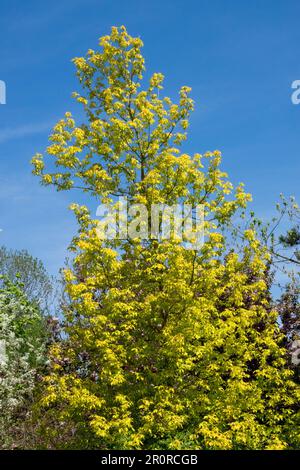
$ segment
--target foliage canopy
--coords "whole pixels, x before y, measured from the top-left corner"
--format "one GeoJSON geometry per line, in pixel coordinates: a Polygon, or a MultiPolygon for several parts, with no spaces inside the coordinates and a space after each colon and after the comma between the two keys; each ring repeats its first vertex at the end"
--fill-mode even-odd
{"type": "Polygon", "coordinates": [[[75,256],[72,268],[65,270],[66,287],[70,300],[65,309],[65,340],[52,347],[52,368],[45,380],[45,388],[40,402],[42,427],[48,439],[47,447],[69,448],[152,449],[278,449],[299,446],[296,407],[299,391],[286,366],[286,355],[277,321],[277,313],[271,309],[266,279],[266,270],[269,258],[252,228],[243,232],[243,246],[238,250],[232,241],[229,228],[233,217],[241,217],[250,197],[240,185],[235,189],[220,167],[220,151],[191,155],[181,152],[193,105],[188,86],[181,87],[178,103],[162,95],[163,75],[155,72],[144,89],[144,59],[141,53],[142,41],[129,35],[124,27],[113,27],[110,35],[100,39],[100,50],[88,50],[87,56],[74,59],[83,92],[73,94],[82,106],[87,120],[79,126],[69,112],[55,126],[46,152],[53,162],[47,165],[45,156],[38,154],[33,158],[34,171],[45,185],[52,185],[59,190],[81,189],[101,202],[113,201],[116,196],[127,196],[130,202],[172,204],[183,200],[193,205],[203,204],[205,213],[205,243],[200,250],[188,250],[177,241],[100,240],[97,234],[97,221],[92,218],[87,207],[74,203],[72,207],[78,219],[80,229],[71,246],[75,256]]]}

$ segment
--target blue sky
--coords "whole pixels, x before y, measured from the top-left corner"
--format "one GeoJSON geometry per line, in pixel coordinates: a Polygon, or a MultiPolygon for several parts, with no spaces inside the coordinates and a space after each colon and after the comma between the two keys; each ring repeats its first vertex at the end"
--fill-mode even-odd
{"type": "Polygon", "coordinates": [[[192,119],[185,151],[192,152],[219,149],[223,154],[223,167],[235,184],[242,180],[255,199],[252,206],[260,216],[270,217],[281,192],[299,197],[300,141],[300,105],[296,106],[291,103],[291,83],[300,77],[300,31],[299,24],[300,2],[296,0],[247,0],[150,1],[56,0],[36,1],[0,0],[0,79],[7,83],[7,105],[0,105],[0,215],[0,243],[13,248],[26,248],[34,255],[42,259],[50,272],[55,274],[63,264],[69,242],[77,227],[68,207],[69,203],[76,200],[77,194],[57,193],[51,188],[41,187],[37,178],[31,176],[30,160],[33,154],[45,148],[51,127],[68,110],[76,113],[77,108],[70,97],[71,92],[78,89],[71,58],[84,54],[88,48],[96,48],[99,37],[109,33],[111,26],[125,24],[130,34],[140,36],[145,43],[144,52],[148,72],[161,72],[166,76],[165,92],[173,98],[181,85],[191,85],[196,106],[192,119]]]}

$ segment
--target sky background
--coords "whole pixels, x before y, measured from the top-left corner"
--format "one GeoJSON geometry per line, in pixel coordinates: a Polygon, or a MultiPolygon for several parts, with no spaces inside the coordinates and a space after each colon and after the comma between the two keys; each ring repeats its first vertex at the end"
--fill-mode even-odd
{"type": "Polygon", "coordinates": [[[299,26],[300,2],[296,0],[176,0],[144,1],[64,0],[28,1],[0,0],[0,79],[7,83],[7,105],[0,105],[0,215],[0,243],[12,248],[25,248],[42,260],[51,274],[56,274],[63,265],[69,243],[76,229],[76,223],[67,206],[78,198],[77,193],[57,192],[51,187],[41,187],[38,178],[31,175],[30,159],[37,152],[45,149],[51,128],[66,111],[79,112],[81,108],[71,100],[71,92],[79,89],[71,61],[72,57],[84,55],[88,48],[96,49],[99,37],[108,34],[112,25],[125,25],[131,35],[141,37],[145,45],[143,51],[146,61],[147,73],[162,72],[165,76],[165,93],[174,98],[180,85],[191,85],[196,107],[192,116],[188,142],[184,144],[184,152],[203,152],[217,149],[223,152],[222,168],[227,171],[233,183],[244,182],[247,190],[253,194],[252,208],[265,219],[271,217],[280,194],[299,196],[300,142],[300,107],[291,103],[291,83],[300,78],[300,30],[299,26]]]}

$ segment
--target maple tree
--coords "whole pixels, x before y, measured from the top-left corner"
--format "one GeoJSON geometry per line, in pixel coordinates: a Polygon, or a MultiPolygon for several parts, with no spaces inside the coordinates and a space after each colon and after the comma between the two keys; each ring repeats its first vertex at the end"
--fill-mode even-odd
{"type": "Polygon", "coordinates": [[[178,104],[162,96],[163,74],[154,73],[146,86],[143,77],[145,66],[141,51],[142,41],[129,35],[124,27],[113,27],[110,35],[100,38],[100,50],[89,50],[87,56],[74,59],[82,92],[73,95],[82,106],[87,119],[78,126],[70,112],[54,126],[46,156],[38,153],[33,159],[34,171],[45,185],[52,185],[59,190],[79,189],[102,203],[111,203],[119,196],[127,196],[129,203],[141,203],[148,207],[155,203],[172,204],[183,200],[194,206],[203,204],[205,241],[201,249],[189,250],[177,240],[99,239],[96,222],[86,205],[75,203],[71,207],[78,220],[79,230],[70,247],[74,254],[73,264],[64,274],[69,301],[64,310],[64,339],[51,348],[51,371],[46,377],[39,405],[41,426],[49,448],[170,449],[279,449],[299,446],[296,411],[299,389],[286,365],[287,360],[276,312],[270,308],[266,272],[269,256],[252,228],[243,231],[243,247],[237,250],[229,230],[232,217],[241,217],[250,197],[241,185],[234,188],[220,167],[221,156],[219,151],[190,155],[181,152],[193,105],[188,86],[180,88],[178,104]]]}

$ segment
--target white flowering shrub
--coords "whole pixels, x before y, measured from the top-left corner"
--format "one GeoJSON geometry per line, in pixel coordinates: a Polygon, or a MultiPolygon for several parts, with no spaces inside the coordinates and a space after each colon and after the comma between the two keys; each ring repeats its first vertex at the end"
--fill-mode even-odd
{"type": "Polygon", "coordinates": [[[20,426],[22,427],[28,411],[27,409],[32,397],[37,379],[39,373],[45,365],[45,354],[46,334],[45,321],[37,305],[29,301],[19,285],[14,284],[6,278],[2,278],[0,292],[0,343],[1,347],[0,368],[0,449],[19,447],[16,443],[20,437],[20,426]]]}

